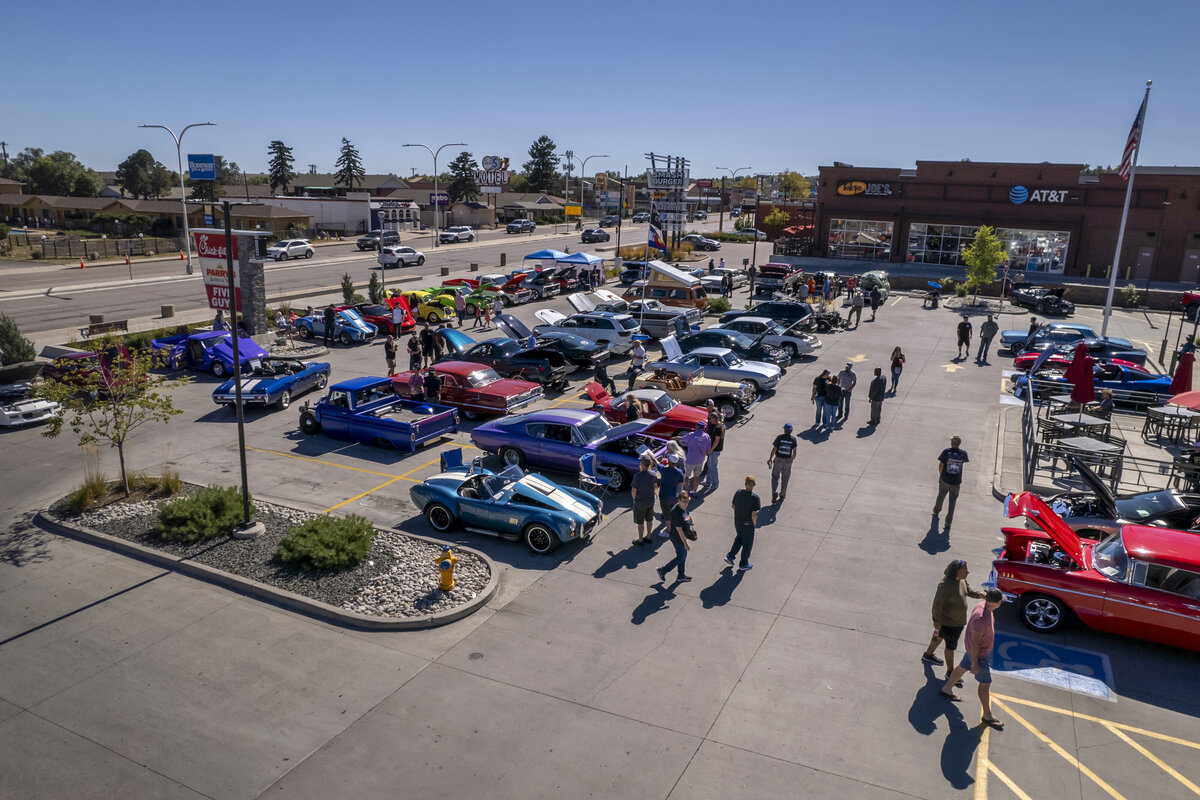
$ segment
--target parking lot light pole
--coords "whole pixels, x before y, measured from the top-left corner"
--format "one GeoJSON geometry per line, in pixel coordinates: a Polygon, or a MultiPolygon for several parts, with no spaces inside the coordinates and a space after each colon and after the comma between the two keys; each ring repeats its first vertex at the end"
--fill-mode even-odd
{"type": "Polygon", "coordinates": [[[438,182],[437,159],[442,149],[448,146],[460,146],[464,147],[469,146],[465,143],[447,143],[438,147],[436,151],[427,145],[423,144],[404,144],[403,147],[422,147],[429,151],[433,158],[434,195],[434,246],[439,247],[439,228],[440,198],[438,190],[438,182]]]}
{"type": "Polygon", "coordinates": [[[177,137],[169,127],[162,125],[144,124],[138,127],[145,128],[160,128],[167,131],[175,142],[177,149],[177,159],[181,192],[181,204],[186,252],[186,274],[193,274],[192,255],[190,241],[190,233],[186,205],[186,190],[184,182],[184,174],[182,166],[181,143],[183,136],[191,127],[206,126],[215,126],[215,123],[206,122],[190,124],[183,128],[177,137]]]}
{"type": "MultiPolygon", "coordinates": [[[[721,196],[719,206],[719,225],[718,232],[723,232],[723,223],[725,204],[726,178],[722,175],[721,196]]],[[[738,172],[751,170],[751,167],[742,167],[735,170],[729,168],[717,166],[716,168],[730,173],[730,179],[735,178],[738,172]]]]}

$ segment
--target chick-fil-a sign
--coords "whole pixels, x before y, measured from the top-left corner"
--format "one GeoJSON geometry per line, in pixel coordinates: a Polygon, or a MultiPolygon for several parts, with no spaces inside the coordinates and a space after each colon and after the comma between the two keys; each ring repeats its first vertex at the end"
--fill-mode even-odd
{"type": "MultiPolygon", "coordinates": [[[[231,248],[235,265],[237,260],[237,236],[232,237],[232,242],[228,243],[223,232],[204,230],[193,231],[196,253],[198,254],[207,297],[210,308],[231,311],[230,288],[227,264],[227,259],[231,248]]],[[[235,271],[234,298],[237,311],[241,313],[240,275],[235,271]]]]}

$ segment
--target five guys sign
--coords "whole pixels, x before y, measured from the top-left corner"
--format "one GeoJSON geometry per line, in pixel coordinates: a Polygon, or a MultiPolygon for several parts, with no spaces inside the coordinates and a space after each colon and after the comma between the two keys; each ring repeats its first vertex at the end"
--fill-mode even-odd
{"type": "MultiPolygon", "coordinates": [[[[210,230],[192,231],[199,260],[209,307],[230,312],[229,282],[227,268],[228,249],[224,233],[210,230]]],[[[241,312],[240,274],[235,273],[235,291],[236,311],[241,312]]],[[[231,244],[233,260],[237,262],[237,231],[231,244]]]]}

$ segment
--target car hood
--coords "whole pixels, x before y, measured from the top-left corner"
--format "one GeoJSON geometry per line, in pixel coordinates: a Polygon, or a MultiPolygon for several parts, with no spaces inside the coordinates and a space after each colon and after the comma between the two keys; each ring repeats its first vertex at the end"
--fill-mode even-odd
{"type": "Polygon", "coordinates": [[[459,353],[465,352],[476,344],[475,340],[457,330],[447,328],[436,330],[435,335],[442,338],[450,347],[454,352],[459,353]]]}
{"type": "Polygon", "coordinates": [[[510,314],[502,314],[495,317],[496,326],[500,330],[507,336],[520,341],[524,341],[531,335],[532,331],[520,320],[510,314]]]}
{"type": "Polygon", "coordinates": [[[643,435],[655,424],[656,420],[640,418],[633,421],[622,424],[612,428],[601,436],[589,443],[593,446],[599,446],[615,440],[623,439],[635,435],[643,435]]]}
{"type": "Polygon", "coordinates": [[[553,507],[557,511],[567,514],[580,523],[588,522],[597,515],[599,501],[594,505],[586,502],[560,486],[533,472],[527,475],[511,486],[513,494],[520,495],[553,507]]]}
{"type": "Polygon", "coordinates": [[[514,397],[532,391],[538,394],[542,392],[540,385],[536,383],[517,379],[509,379],[501,378],[475,390],[505,397],[514,397]]]}
{"type": "Polygon", "coordinates": [[[1102,505],[1105,515],[1113,519],[1118,519],[1118,514],[1115,496],[1107,485],[1101,481],[1092,469],[1070,454],[1065,454],[1064,458],[1069,466],[1073,468],[1080,477],[1094,494],[1097,501],[1102,505]]]}
{"type": "Polygon", "coordinates": [[[553,326],[558,324],[568,317],[552,309],[540,309],[533,314],[545,324],[553,326]]]}
{"type": "Polygon", "coordinates": [[[574,309],[579,312],[584,313],[596,310],[596,305],[587,296],[580,292],[567,295],[567,300],[574,309]]]}
{"type": "Polygon", "coordinates": [[[1057,544],[1081,567],[1085,565],[1083,544],[1078,535],[1040,498],[1031,492],[1023,492],[1016,495],[1010,495],[1005,501],[1005,513],[1008,518],[1024,516],[1033,521],[1035,525],[1057,544]]]}
{"type": "MultiPolygon", "coordinates": [[[[242,378],[241,391],[243,395],[262,395],[269,394],[276,383],[291,376],[251,376],[242,378]]],[[[234,380],[230,379],[222,383],[214,389],[214,394],[233,393],[235,389],[234,380]]]]}
{"type": "MultiPolygon", "coordinates": [[[[250,338],[239,337],[239,351],[242,361],[248,361],[252,359],[264,359],[269,357],[269,353],[250,338]]],[[[211,347],[212,353],[228,363],[234,362],[231,336],[211,347]]]]}

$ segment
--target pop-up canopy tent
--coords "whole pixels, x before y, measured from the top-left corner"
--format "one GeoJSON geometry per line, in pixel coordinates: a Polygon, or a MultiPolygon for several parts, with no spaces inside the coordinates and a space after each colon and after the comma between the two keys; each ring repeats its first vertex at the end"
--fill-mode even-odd
{"type": "Polygon", "coordinates": [[[523,260],[554,261],[558,261],[568,257],[567,253],[553,249],[545,249],[526,255],[523,260]]]}
{"type": "Polygon", "coordinates": [[[602,262],[604,258],[585,252],[578,252],[556,260],[560,263],[588,266],[602,262]]]}

